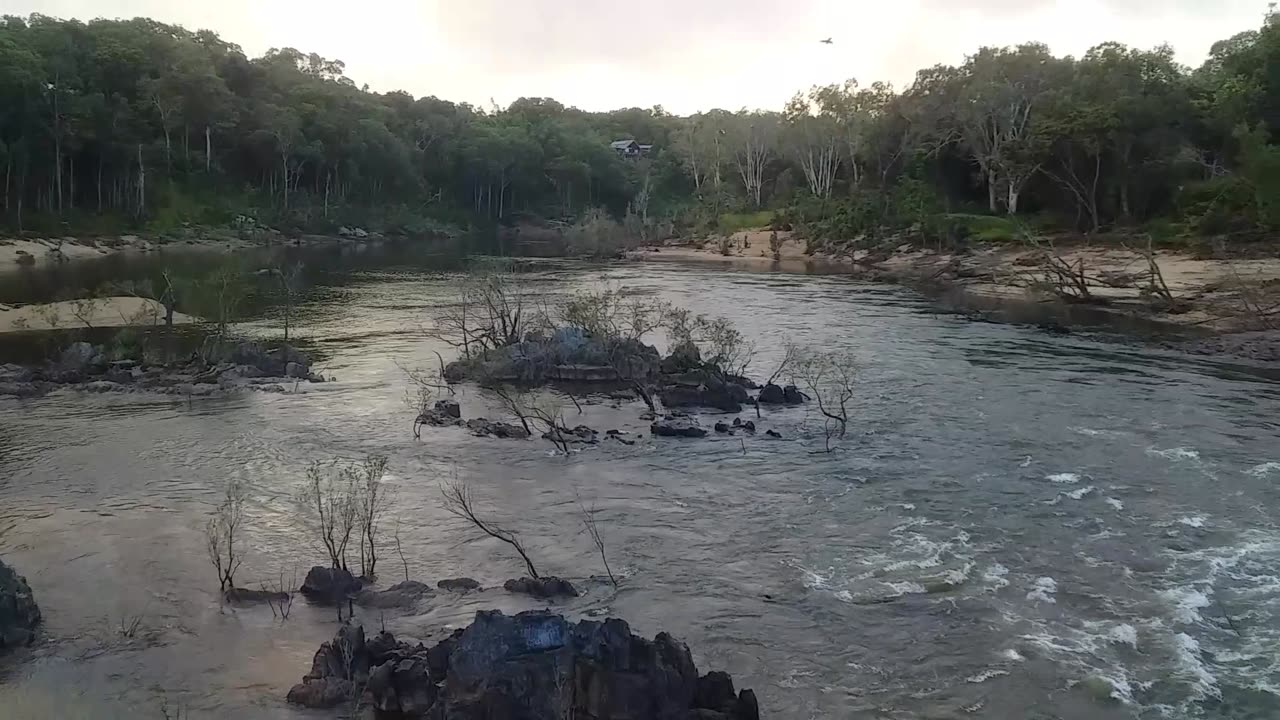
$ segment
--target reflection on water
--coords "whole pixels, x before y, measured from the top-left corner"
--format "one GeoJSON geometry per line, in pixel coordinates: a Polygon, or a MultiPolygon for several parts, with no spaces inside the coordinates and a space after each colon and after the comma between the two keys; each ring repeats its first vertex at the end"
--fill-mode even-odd
{"type": "MultiPolygon", "coordinates": [[[[643,634],[669,630],[689,643],[702,668],[723,668],[757,691],[768,717],[1059,717],[1064,718],[1271,717],[1280,691],[1280,535],[1276,526],[1278,385],[1248,372],[1178,355],[935,315],[926,300],[908,291],[825,276],[735,273],[671,265],[538,266],[538,288],[554,294],[602,281],[733,319],[759,345],[756,372],[767,372],[787,340],[852,351],[863,364],[855,420],[841,452],[819,455],[821,424],[806,407],[766,412],[761,424],[785,436],[659,442],[648,437],[639,406],[594,397],[584,408],[583,424],[631,433],[638,445],[605,444],[565,458],[549,456],[549,444],[472,438],[458,429],[435,429],[413,441],[402,367],[435,365],[434,347],[419,330],[430,308],[447,298],[448,281],[411,257],[338,257],[330,266],[313,259],[304,332],[338,382],[286,394],[198,400],[61,393],[37,400],[0,399],[0,549],[28,577],[47,616],[46,643],[6,665],[5,687],[34,694],[72,684],[91,702],[152,709],[161,695],[187,704],[193,716],[295,717],[280,700],[334,626],[328,610],[301,607],[282,625],[265,608],[219,608],[199,529],[228,477],[242,477],[253,489],[247,557],[240,582],[250,587],[298,572],[323,557],[301,530],[292,498],[309,460],[387,454],[398,499],[388,526],[398,526],[411,576],[430,580],[469,574],[491,588],[522,570],[497,543],[479,540],[439,508],[438,482],[457,473],[492,512],[519,527],[541,569],[571,578],[587,592],[562,608],[571,615],[624,616],[643,634]],[[596,503],[613,563],[626,577],[618,590],[592,576],[603,571],[577,519],[579,497],[596,503]],[[142,630],[126,638],[118,628],[137,616],[142,630]]],[[[407,614],[365,617],[428,642],[483,608],[526,609],[537,603],[490,590],[465,596],[438,594],[407,614]]],[[[251,310],[246,332],[271,333],[277,310],[265,302],[251,310]]],[[[460,399],[467,416],[496,412],[465,388],[460,399]]],[[[380,564],[388,584],[404,577],[398,559],[387,553],[380,564]]]]}

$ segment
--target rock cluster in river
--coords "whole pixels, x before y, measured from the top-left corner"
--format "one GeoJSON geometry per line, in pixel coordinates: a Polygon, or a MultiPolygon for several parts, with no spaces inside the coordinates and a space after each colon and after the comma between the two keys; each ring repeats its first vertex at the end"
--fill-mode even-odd
{"type": "Polygon", "coordinates": [[[115,359],[103,347],[77,341],[66,348],[56,360],[39,367],[0,365],[0,395],[37,396],[62,386],[72,386],[88,392],[117,392],[139,390],[155,393],[202,396],[233,389],[250,388],[267,391],[284,392],[281,381],[325,382],[323,377],[311,371],[311,360],[306,354],[288,345],[267,349],[254,342],[239,342],[213,358],[192,358],[173,364],[147,364],[137,359],[115,359]]]}
{"type": "Polygon", "coordinates": [[[717,671],[700,676],[687,646],[663,632],[651,641],[634,635],[624,620],[570,622],[560,615],[540,611],[508,616],[498,611],[480,611],[472,624],[430,648],[401,642],[385,631],[368,640],[360,626],[344,625],[333,640],[323,644],[314,657],[311,670],[287,693],[289,702],[313,708],[331,708],[357,698],[382,718],[424,718],[458,720],[557,720],[568,717],[610,720],[759,720],[758,703],[752,690],[736,691],[731,677],[717,671]]]}
{"type": "Polygon", "coordinates": [[[41,620],[41,613],[33,597],[32,591],[25,578],[0,560],[0,652],[29,645],[34,640],[34,631],[41,620]]]}

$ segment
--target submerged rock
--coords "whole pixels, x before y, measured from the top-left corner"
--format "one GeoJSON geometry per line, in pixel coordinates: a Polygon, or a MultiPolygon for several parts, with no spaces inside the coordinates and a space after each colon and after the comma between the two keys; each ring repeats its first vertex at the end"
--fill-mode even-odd
{"type": "Polygon", "coordinates": [[[381,591],[367,589],[361,591],[355,595],[354,602],[360,606],[383,609],[396,608],[413,608],[420,598],[434,594],[433,590],[425,584],[417,581],[410,580],[399,583],[381,591]]]}
{"type": "Polygon", "coordinates": [[[0,560],[0,652],[29,645],[33,642],[35,629],[41,620],[41,613],[34,600],[32,591],[25,578],[0,560]]]}
{"type": "Polygon", "coordinates": [[[431,408],[421,413],[416,420],[415,425],[429,425],[439,427],[461,425],[461,409],[458,403],[451,400],[437,400],[431,408]]]}
{"type": "Polygon", "coordinates": [[[696,419],[683,416],[667,416],[652,423],[650,427],[652,435],[667,437],[677,437],[700,438],[707,436],[707,431],[700,426],[696,419]]]}
{"type": "Polygon", "coordinates": [[[805,396],[794,384],[783,387],[769,382],[760,390],[757,400],[760,404],[783,405],[799,405],[805,403],[805,396]]]}
{"type": "Polygon", "coordinates": [[[444,579],[436,583],[439,589],[450,591],[467,591],[478,590],[482,587],[479,582],[471,578],[465,577],[460,578],[444,579]]]}
{"type": "Polygon", "coordinates": [[[509,592],[529,595],[536,598],[547,599],[566,597],[577,597],[581,594],[569,581],[552,576],[540,578],[530,578],[526,577],[515,580],[509,580],[504,583],[504,589],[509,592]]]}
{"type": "Polygon", "coordinates": [[[758,704],[752,690],[736,693],[731,678],[722,672],[699,676],[688,647],[663,632],[651,641],[634,635],[624,620],[584,621],[572,624],[560,615],[532,611],[509,617],[498,611],[480,611],[472,624],[431,648],[399,642],[385,632],[366,643],[362,629],[345,625],[334,639],[321,645],[309,672],[287,695],[290,702],[318,708],[336,706],[363,686],[362,702],[376,710],[375,716],[389,718],[447,718],[451,720],[557,720],[568,717],[602,720],[759,720],[758,704]]]}

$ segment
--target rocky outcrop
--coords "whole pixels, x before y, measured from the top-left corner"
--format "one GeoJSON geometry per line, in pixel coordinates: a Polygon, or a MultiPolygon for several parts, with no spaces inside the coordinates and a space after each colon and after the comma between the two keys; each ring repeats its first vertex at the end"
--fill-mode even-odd
{"type": "Polygon", "coordinates": [[[667,437],[701,438],[707,436],[707,431],[699,425],[696,419],[685,416],[668,416],[654,421],[650,427],[652,435],[667,437]]]}
{"type": "Polygon", "coordinates": [[[524,594],[541,599],[547,599],[579,597],[580,593],[569,581],[553,576],[538,578],[530,578],[526,577],[509,580],[504,583],[504,589],[513,593],[524,594]]]}
{"type": "Polygon", "coordinates": [[[685,341],[674,346],[668,356],[662,360],[662,372],[668,374],[680,373],[700,368],[702,367],[702,360],[700,351],[697,345],[690,341],[685,341]]]}
{"type": "Polygon", "coordinates": [[[429,425],[439,427],[462,425],[460,405],[456,401],[448,400],[437,400],[431,408],[421,413],[416,420],[415,425],[429,425]]]}
{"type": "Polygon", "coordinates": [[[463,577],[461,578],[444,579],[437,582],[437,587],[442,590],[463,592],[475,590],[479,590],[481,587],[480,583],[472,578],[463,577]]]}
{"type": "Polygon", "coordinates": [[[730,676],[716,671],[700,677],[688,647],[663,632],[651,641],[632,634],[626,622],[619,620],[569,622],[561,616],[545,612],[528,612],[509,617],[498,611],[481,611],[473,623],[431,648],[399,642],[384,631],[367,642],[360,627],[344,626],[333,640],[322,644],[304,681],[289,691],[288,701],[314,708],[333,707],[352,698],[358,687],[363,689],[362,704],[374,708],[376,718],[472,720],[557,720],[568,717],[602,720],[759,720],[758,704],[752,690],[736,692],[730,676]]]}
{"type": "Polygon", "coordinates": [[[32,591],[25,578],[0,560],[0,652],[29,645],[33,642],[35,629],[41,620],[41,613],[33,598],[32,591]]]}
{"type": "Polygon", "coordinates": [[[319,566],[314,566],[309,570],[300,591],[308,600],[323,604],[336,604],[358,593],[363,586],[363,582],[344,569],[319,566]]]}
{"type": "Polygon", "coordinates": [[[434,591],[426,584],[416,581],[409,580],[397,584],[381,591],[366,589],[355,594],[354,599],[355,604],[365,607],[380,609],[403,608],[413,608],[421,598],[433,595],[434,591]]]}
{"type": "Polygon", "coordinates": [[[598,433],[594,430],[584,425],[579,425],[572,429],[563,428],[559,428],[555,431],[548,431],[542,434],[542,438],[556,442],[595,444],[598,442],[598,433]]]}
{"type": "Polygon", "coordinates": [[[35,396],[67,385],[92,392],[120,392],[139,391],[190,396],[203,396],[242,389],[282,392],[281,380],[304,380],[315,383],[325,382],[324,377],[311,371],[310,358],[288,344],[269,350],[250,342],[236,344],[216,358],[189,358],[180,362],[147,366],[137,358],[112,359],[106,349],[83,342],[76,342],[67,347],[56,360],[41,367],[0,366],[0,395],[35,396]]]}
{"type": "Polygon", "coordinates": [[[466,421],[465,426],[477,437],[493,437],[501,439],[526,439],[531,435],[523,427],[499,421],[494,421],[483,418],[476,418],[466,421]]]}
{"type": "Polygon", "coordinates": [[[795,385],[780,386],[771,383],[766,385],[761,389],[757,399],[758,403],[777,405],[799,405],[805,402],[805,395],[795,385]]]}
{"type": "Polygon", "coordinates": [[[658,393],[664,405],[669,408],[698,407],[714,408],[729,413],[741,412],[743,404],[751,401],[747,388],[734,382],[729,382],[706,370],[696,370],[675,375],[664,376],[664,381],[668,384],[658,393]]]}

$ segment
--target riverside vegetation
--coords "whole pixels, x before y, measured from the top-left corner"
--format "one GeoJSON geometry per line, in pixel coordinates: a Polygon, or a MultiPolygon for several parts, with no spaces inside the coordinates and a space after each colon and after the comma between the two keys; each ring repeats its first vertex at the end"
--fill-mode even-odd
{"type": "Polygon", "coordinates": [[[343,62],[285,47],[252,59],[220,36],[144,20],[79,22],[6,16],[0,28],[0,164],[4,167],[3,225],[16,232],[109,234],[134,229],[161,236],[203,227],[252,236],[268,225],[291,234],[357,228],[418,236],[471,227],[513,242],[554,238],[564,253],[607,254],[628,242],[733,231],[771,223],[800,230],[817,250],[876,244],[889,235],[930,244],[1012,241],[1019,223],[1044,234],[1148,234],[1158,243],[1217,238],[1231,245],[1267,238],[1280,224],[1275,197],[1280,196],[1280,83],[1268,69],[1280,59],[1280,16],[1269,12],[1261,26],[1216,43],[1201,68],[1182,67],[1167,46],[1146,50],[1106,42],[1078,57],[1054,57],[1043,44],[978,49],[961,64],[923,69],[909,87],[851,81],[801,92],[781,110],[710,111],[679,118],[658,107],[590,114],[546,98],[523,98],[504,108],[482,108],[399,92],[373,93],[345,75],[343,62]],[[609,145],[616,138],[633,138],[654,148],[641,158],[622,158],[609,145]]]}

